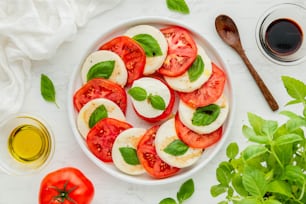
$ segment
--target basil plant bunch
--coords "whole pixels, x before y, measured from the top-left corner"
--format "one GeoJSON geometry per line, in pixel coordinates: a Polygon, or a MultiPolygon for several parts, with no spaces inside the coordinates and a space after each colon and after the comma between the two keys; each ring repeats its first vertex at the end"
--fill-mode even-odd
{"type": "Polygon", "coordinates": [[[218,183],[211,187],[211,195],[215,197],[221,195],[225,195],[225,199],[218,204],[226,204],[230,203],[239,204],[306,204],[306,147],[305,138],[306,116],[306,86],[303,82],[291,77],[283,76],[282,80],[287,92],[292,100],[285,105],[291,105],[295,104],[302,107],[301,114],[297,114],[291,111],[283,111],[279,114],[286,116],[286,123],[280,124],[276,121],[266,120],[259,116],[248,112],[249,125],[244,125],[242,129],[243,135],[250,141],[249,145],[240,151],[237,143],[232,143],[227,146],[226,153],[228,160],[220,163],[216,170],[216,176],[218,183]]]}

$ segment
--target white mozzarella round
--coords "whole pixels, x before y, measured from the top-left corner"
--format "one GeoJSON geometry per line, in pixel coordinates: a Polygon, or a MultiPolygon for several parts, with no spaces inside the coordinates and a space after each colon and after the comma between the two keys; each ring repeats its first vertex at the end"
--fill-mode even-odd
{"type": "Polygon", "coordinates": [[[197,45],[198,49],[198,55],[202,58],[204,65],[204,71],[197,80],[191,82],[189,78],[188,71],[187,71],[181,75],[176,77],[172,77],[164,76],[165,79],[171,88],[177,91],[184,92],[191,92],[201,87],[210,77],[212,73],[212,64],[211,60],[208,56],[205,51],[201,46],[197,45]]]}
{"type": "MultiPolygon", "coordinates": [[[[157,79],[149,77],[143,77],[139,79],[138,79],[133,82],[132,88],[135,87],[140,87],[146,90],[148,97],[150,94],[154,95],[158,95],[163,98],[164,102],[165,100],[166,107],[169,105],[171,94],[169,89],[164,83],[157,79]]],[[[159,110],[152,107],[151,103],[147,100],[141,101],[134,100],[132,96],[131,98],[132,102],[135,109],[139,114],[143,116],[148,118],[152,118],[157,117],[162,114],[164,110],[159,110]]]]}
{"type": "Polygon", "coordinates": [[[84,138],[86,138],[88,133],[90,129],[89,125],[89,121],[90,117],[92,114],[99,106],[104,105],[107,111],[108,117],[117,119],[123,121],[125,121],[125,115],[117,104],[110,100],[105,98],[97,98],[99,99],[94,99],[85,104],[80,111],[77,118],[77,126],[79,131],[84,138]]]}
{"type": "Polygon", "coordinates": [[[147,129],[141,128],[130,128],[126,130],[125,130],[119,134],[115,140],[115,141],[112,148],[112,158],[115,166],[121,171],[127,174],[134,175],[139,175],[144,173],[145,171],[143,167],[140,163],[135,165],[129,164],[125,161],[123,156],[120,151],[120,148],[131,148],[135,150],[136,152],[138,144],[141,138],[145,133],[147,129]]]}
{"type": "Polygon", "coordinates": [[[182,168],[190,166],[196,162],[201,156],[203,151],[202,149],[197,149],[189,147],[187,151],[182,155],[175,156],[165,152],[164,150],[168,145],[174,141],[179,139],[176,132],[175,126],[175,122],[174,118],[171,118],[161,125],[158,130],[156,134],[155,141],[155,145],[158,156],[165,162],[172,166],[180,168],[182,168]]]}
{"type": "Polygon", "coordinates": [[[122,87],[126,85],[128,75],[127,72],[125,65],[123,61],[118,54],[115,53],[107,50],[100,50],[92,53],[88,56],[83,64],[81,72],[83,83],[87,83],[87,74],[92,67],[96,64],[100,62],[111,61],[115,61],[115,65],[112,73],[108,79],[122,86],[122,87]]]}
{"type": "Polygon", "coordinates": [[[181,122],[187,127],[193,131],[199,134],[205,134],[210,133],[216,130],[220,127],[221,127],[224,122],[226,119],[229,112],[229,107],[228,102],[225,96],[221,96],[214,104],[218,105],[221,109],[219,114],[215,121],[208,125],[204,126],[197,126],[192,124],[193,113],[197,110],[193,108],[184,103],[181,99],[179,102],[179,108],[178,106],[179,115],[181,122]]]}
{"type": "Polygon", "coordinates": [[[160,47],[163,55],[150,57],[148,55],[146,58],[146,64],[144,70],[144,75],[148,75],[153,73],[158,69],[160,68],[164,61],[167,55],[168,47],[167,41],[164,36],[161,32],[160,30],[153,26],[147,25],[138,25],[127,30],[125,34],[126,35],[130,37],[137,36],[135,35],[142,34],[146,34],[150,35],[156,40],[160,47]]]}

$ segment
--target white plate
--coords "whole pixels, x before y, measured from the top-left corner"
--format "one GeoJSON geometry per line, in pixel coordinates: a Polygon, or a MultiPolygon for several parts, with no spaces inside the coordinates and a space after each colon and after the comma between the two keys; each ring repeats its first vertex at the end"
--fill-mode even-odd
{"type": "MultiPolygon", "coordinates": [[[[218,52],[205,38],[188,26],[176,21],[165,18],[155,17],[148,17],[144,18],[139,18],[126,21],[115,26],[107,32],[101,34],[101,37],[96,41],[93,44],[84,54],[83,59],[80,59],[79,67],[75,69],[69,84],[68,105],[68,113],[71,127],[75,137],[82,150],[83,150],[90,160],[103,170],[113,176],[127,182],[146,185],[157,185],[164,184],[186,179],[209,163],[218,152],[228,137],[233,118],[234,107],[233,91],[231,85],[231,77],[228,69],[218,52]],[[192,34],[196,42],[203,47],[213,62],[222,68],[227,76],[227,81],[225,87],[224,93],[228,98],[230,106],[230,112],[223,126],[223,135],[221,140],[213,146],[206,149],[201,158],[195,165],[187,168],[181,169],[179,173],[171,177],[163,179],[155,179],[146,174],[139,176],[133,176],[125,174],[117,169],[114,164],[104,163],[94,156],[88,148],[86,142],[80,134],[78,130],[76,121],[77,117],[77,112],[74,108],[73,103],[73,94],[82,86],[81,73],[81,66],[88,55],[95,50],[97,50],[100,45],[117,36],[122,35],[128,28],[141,24],[146,24],[158,27],[158,28],[173,25],[181,26],[189,30],[192,34]]],[[[127,121],[135,127],[148,127],[148,124],[135,117],[135,114],[132,109],[130,102],[128,100],[127,113],[127,121]]]]}

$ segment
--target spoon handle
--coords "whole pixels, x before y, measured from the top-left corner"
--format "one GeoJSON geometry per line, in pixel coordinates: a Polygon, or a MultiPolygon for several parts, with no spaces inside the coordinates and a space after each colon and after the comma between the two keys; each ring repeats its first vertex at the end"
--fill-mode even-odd
{"type": "Polygon", "coordinates": [[[240,54],[240,55],[248,69],[252,76],[256,82],[262,93],[269,105],[273,112],[274,111],[278,110],[279,107],[278,104],[273,96],[267,87],[264,82],[259,75],[253,66],[250,62],[244,51],[242,49],[238,51],[240,54]]]}

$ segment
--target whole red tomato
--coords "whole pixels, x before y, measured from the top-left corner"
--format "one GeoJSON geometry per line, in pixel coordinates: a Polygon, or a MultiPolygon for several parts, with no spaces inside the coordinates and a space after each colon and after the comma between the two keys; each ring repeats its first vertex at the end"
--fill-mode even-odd
{"type": "Polygon", "coordinates": [[[46,175],[41,182],[40,190],[39,195],[39,204],[90,204],[93,198],[94,194],[94,187],[91,181],[79,170],[75,168],[71,167],[66,167],[57,170],[46,175]]]}

